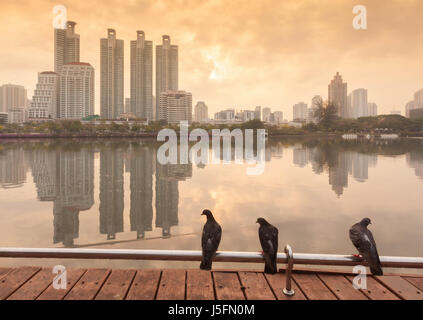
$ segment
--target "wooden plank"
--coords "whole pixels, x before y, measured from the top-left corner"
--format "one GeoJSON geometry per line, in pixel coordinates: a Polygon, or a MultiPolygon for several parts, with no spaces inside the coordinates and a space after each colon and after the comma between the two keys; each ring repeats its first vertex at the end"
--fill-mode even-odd
{"type": "Polygon", "coordinates": [[[420,290],[423,291],[423,278],[417,277],[410,277],[406,276],[408,277],[403,277],[403,279],[404,279],[413,285],[420,290]]]}
{"type": "Polygon", "coordinates": [[[136,271],[134,270],[112,270],[112,272],[98,294],[95,299],[98,300],[123,300],[125,297],[134,278],[136,271]]]}
{"type": "Polygon", "coordinates": [[[12,270],[0,280],[0,300],[3,300],[7,298],[31,278],[41,269],[37,267],[21,267],[12,270]]]}
{"type": "Polygon", "coordinates": [[[317,275],[313,273],[307,274],[298,273],[294,273],[293,276],[294,280],[301,289],[307,298],[311,300],[337,300],[336,296],[331,292],[317,276],[317,275]]]}
{"type": "Polygon", "coordinates": [[[376,279],[400,297],[405,300],[423,300],[423,296],[422,291],[417,288],[409,282],[399,276],[376,276],[376,279]]]}
{"type": "Polygon", "coordinates": [[[236,272],[213,272],[214,285],[215,287],[217,300],[246,300],[240,284],[238,276],[236,272]]]}
{"type": "Polygon", "coordinates": [[[55,289],[51,283],[48,287],[37,299],[38,300],[62,300],[79,280],[86,271],[85,269],[70,269],[66,271],[67,275],[67,284],[66,289],[55,289]]]}
{"type": "Polygon", "coordinates": [[[354,288],[352,283],[342,275],[326,274],[318,274],[318,276],[337,298],[341,300],[369,300],[360,290],[354,288]]]}
{"type": "Polygon", "coordinates": [[[154,300],[157,292],[161,274],[161,270],[138,270],[136,274],[135,278],[129,290],[128,294],[126,298],[128,300],[154,300]]]}
{"type": "Polygon", "coordinates": [[[66,300],[90,300],[94,299],[97,294],[110,273],[110,270],[106,269],[89,269],[81,278],[64,298],[66,300]]]}
{"type": "Polygon", "coordinates": [[[293,290],[294,288],[295,294],[292,296],[288,296],[283,293],[283,290],[286,286],[286,274],[284,273],[279,272],[275,274],[265,274],[265,278],[266,278],[275,295],[278,300],[306,300],[306,298],[295,282],[292,279],[291,284],[293,290]]]}
{"type": "MultiPolygon", "coordinates": [[[[371,276],[367,276],[367,289],[360,289],[369,299],[374,300],[399,300],[399,298],[388,289],[371,276]]],[[[347,276],[348,280],[352,282],[354,278],[353,276],[347,276]]]]}
{"type": "Polygon", "coordinates": [[[185,298],[186,270],[174,270],[170,269],[162,271],[162,276],[160,282],[157,295],[157,300],[184,300],[185,298]]]}
{"type": "Polygon", "coordinates": [[[53,281],[55,276],[52,271],[52,268],[44,268],[40,271],[22,286],[9,297],[8,300],[34,300],[41,294],[42,294],[53,281]]]}
{"type": "Polygon", "coordinates": [[[0,279],[3,277],[13,269],[7,268],[0,268],[0,279]]]}
{"type": "Polygon", "coordinates": [[[197,269],[195,270],[187,270],[187,300],[214,300],[215,297],[214,294],[211,272],[206,270],[201,270],[197,269]]]}
{"type": "Polygon", "coordinates": [[[245,293],[247,300],[276,300],[275,296],[272,291],[264,276],[262,272],[239,272],[239,277],[242,285],[245,289],[245,293]]]}

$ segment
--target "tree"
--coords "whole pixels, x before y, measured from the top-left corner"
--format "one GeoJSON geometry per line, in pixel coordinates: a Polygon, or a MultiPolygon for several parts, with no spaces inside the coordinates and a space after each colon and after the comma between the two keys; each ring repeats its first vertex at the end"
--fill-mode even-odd
{"type": "Polygon", "coordinates": [[[332,127],[332,126],[336,121],[338,118],[337,112],[338,110],[337,106],[331,102],[330,102],[325,106],[321,101],[317,103],[317,108],[314,113],[314,117],[317,119],[319,126],[323,127],[326,131],[327,130],[332,127]]]}

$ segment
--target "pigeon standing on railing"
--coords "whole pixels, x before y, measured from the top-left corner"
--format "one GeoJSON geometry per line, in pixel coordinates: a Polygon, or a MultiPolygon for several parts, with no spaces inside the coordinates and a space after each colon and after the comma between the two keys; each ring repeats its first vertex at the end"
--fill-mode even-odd
{"type": "Polygon", "coordinates": [[[204,226],[203,230],[202,239],[202,261],[200,265],[200,269],[207,270],[211,270],[212,266],[212,261],[214,257],[219,246],[221,240],[222,230],[221,226],[215,220],[211,211],[206,209],[202,213],[202,215],[206,215],[207,221],[204,226]]]}
{"type": "Polygon", "coordinates": [[[360,222],[355,224],[350,228],[349,233],[350,238],[352,242],[357,249],[359,253],[369,265],[371,271],[373,275],[383,275],[381,264],[376,246],[376,244],[371,231],[366,228],[372,221],[368,218],[363,218],[360,222]]]}
{"type": "Polygon", "coordinates": [[[278,229],[269,223],[263,218],[258,218],[257,221],[260,225],[258,233],[260,242],[263,250],[263,255],[265,262],[265,267],[264,272],[269,274],[273,274],[277,273],[277,264],[278,240],[278,229]]]}

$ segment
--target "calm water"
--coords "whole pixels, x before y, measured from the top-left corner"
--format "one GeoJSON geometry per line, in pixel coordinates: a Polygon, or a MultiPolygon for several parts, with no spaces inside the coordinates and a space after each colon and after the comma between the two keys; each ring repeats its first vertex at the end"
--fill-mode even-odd
{"type": "MultiPolygon", "coordinates": [[[[264,173],[259,176],[246,175],[247,164],[228,163],[203,166],[187,165],[161,165],[156,162],[157,144],[153,141],[78,141],[0,142],[0,247],[54,247],[199,250],[201,234],[204,218],[199,215],[204,208],[211,208],[223,228],[223,236],[220,249],[234,251],[259,251],[256,218],[262,215],[279,228],[281,250],[287,242],[298,252],[321,253],[356,253],[348,237],[348,228],[366,215],[374,221],[371,226],[381,255],[423,256],[423,140],[411,140],[360,142],[312,140],[271,140],[266,147],[266,164],[264,173]]],[[[197,266],[198,263],[183,263],[128,261],[83,261],[86,266],[138,267],[181,266],[197,266]]],[[[0,265],[37,264],[53,264],[58,261],[46,260],[0,259],[0,265]]],[[[66,265],[78,265],[80,261],[65,261],[66,265]]]]}

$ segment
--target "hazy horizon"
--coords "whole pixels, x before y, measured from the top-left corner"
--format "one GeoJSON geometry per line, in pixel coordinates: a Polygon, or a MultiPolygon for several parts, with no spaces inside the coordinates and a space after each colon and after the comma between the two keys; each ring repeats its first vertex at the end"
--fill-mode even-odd
{"type": "Polygon", "coordinates": [[[4,0],[0,5],[0,20],[4,34],[0,62],[1,73],[0,84],[12,83],[26,86],[30,100],[37,80],[37,72],[54,70],[52,11],[55,5],[66,5],[68,12],[68,19],[77,22],[76,31],[81,37],[81,61],[91,63],[96,70],[95,112],[99,114],[99,96],[100,69],[99,60],[100,38],[105,37],[107,28],[116,28],[118,38],[125,40],[125,96],[129,98],[129,41],[136,39],[136,30],[145,30],[147,40],[152,40],[154,46],[161,43],[162,34],[170,34],[172,43],[179,46],[179,88],[193,93],[193,106],[198,101],[204,101],[209,107],[209,116],[224,108],[251,109],[255,106],[269,107],[276,111],[284,111],[284,119],[292,119],[292,105],[303,100],[309,106],[313,95],[321,95],[326,99],[329,82],[338,70],[348,85],[348,92],[358,88],[367,88],[369,101],[377,103],[379,113],[388,113],[394,109],[404,111],[404,106],[423,85],[420,79],[423,69],[421,58],[423,54],[423,28],[419,25],[423,2],[414,0],[372,1],[269,1],[197,1],[191,0],[125,1],[109,0],[77,1],[26,0],[16,1],[4,0]],[[368,30],[355,30],[352,26],[353,17],[352,8],[359,4],[367,6],[368,30]]]}

